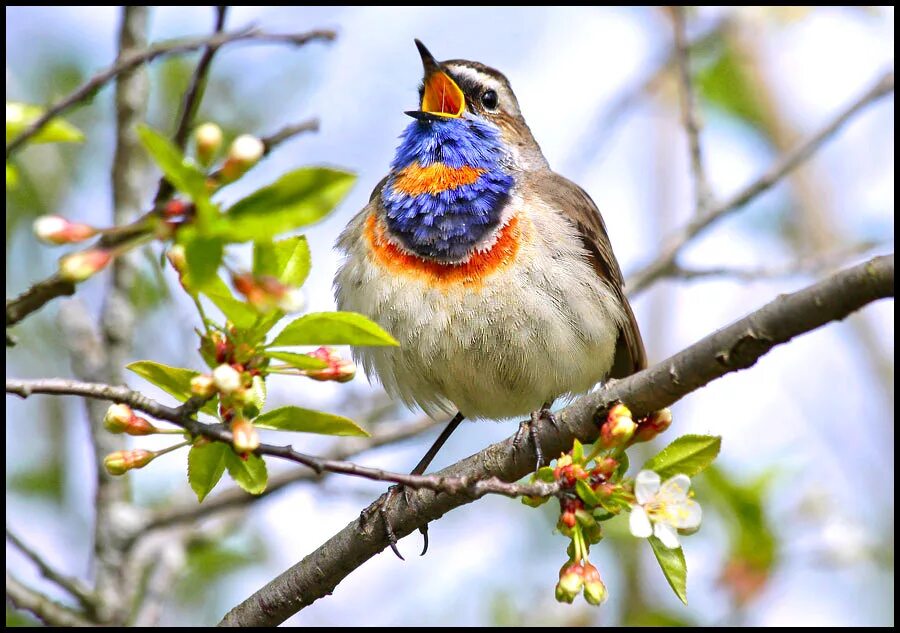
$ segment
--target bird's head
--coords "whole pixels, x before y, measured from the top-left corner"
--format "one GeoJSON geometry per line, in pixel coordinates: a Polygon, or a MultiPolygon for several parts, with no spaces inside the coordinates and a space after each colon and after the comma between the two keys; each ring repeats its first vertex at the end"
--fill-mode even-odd
{"type": "Polygon", "coordinates": [[[487,123],[497,128],[503,143],[516,160],[519,168],[542,167],[546,165],[539,148],[522,116],[518,102],[508,80],[501,72],[478,62],[458,59],[438,62],[421,41],[415,39],[424,69],[424,76],[419,89],[419,109],[405,113],[421,122],[438,125],[456,122],[487,123]]]}

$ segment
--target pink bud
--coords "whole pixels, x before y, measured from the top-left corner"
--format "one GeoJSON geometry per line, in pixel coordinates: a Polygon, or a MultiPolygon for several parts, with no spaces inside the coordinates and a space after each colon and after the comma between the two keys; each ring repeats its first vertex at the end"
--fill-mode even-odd
{"type": "Polygon", "coordinates": [[[86,224],[74,223],[58,215],[45,215],[37,218],[33,224],[33,229],[36,236],[43,241],[54,244],[61,244],[81,242],[97,234],[99,230],[86,224]]]}
{"type": "Polygon", "coordinates": [[[583,575],[584,583],[584,596],[587,602],[596,606],[601,604],[606,601],[608,594],[607,590],[601,578],[597,569],[589,562],[585,562],[583,575]]]}
{"type": "Polygon", "coordinates": [[[251,135],[244,135],[237,137],[231,144],[228,155],[222,169],[222,180],[227,183],[236,180],[260,160],[264,153],[265,147],[259,139],[251,135]]]}
{"type": "Polygon", "coordinates": [[[635,442],[643,442],[652,440],[658,435],[668,429],[672,422],[672,415],[670,409],[665,408],[653,413],[639,422],[637,430],[634,437],[635,442]]]}
{"type": "Polygon", "coordinates": [[[260,441],[258,433],[252,422],[242,417],[235,417],[231,424],[231,428],[233,439],[233,445],[236,451],[240,453],[248,453],[253,451],[260,446],[260,441]]]}
{"type": "Polygon", "coordinates": [[[103,463],[108,473],[115,476],[121,475],[129,470],[142,468],[156,457],[156,453],[142,449],[132,449],[113,452],[105,457],[103,463]]]}
{"type": "Polygon", "coordinates": [[[630,410],[622,404],[616,404],[609,412],[606,421],[601,428],[601,442],[605,448],[611,448],[624,445],[632,438],[637,427],[632,418],[630,410]]]}
{"type": "Polygon", "coordinates": [[[568,563],[560,569],[559,580],[555,592],[557,601],[571,604],[584,587],[583,568],[579,563],[568,563]]]}
{"type": "Polygon", "coordinates": [[[89,278],[107,266],[113,258],[112,252],[99,249],[91,249],[84,251],[78,252],[67,255],[61,258],[59,264],[59,273],[63,279],[73,282],[80,282],[89,278]]]}

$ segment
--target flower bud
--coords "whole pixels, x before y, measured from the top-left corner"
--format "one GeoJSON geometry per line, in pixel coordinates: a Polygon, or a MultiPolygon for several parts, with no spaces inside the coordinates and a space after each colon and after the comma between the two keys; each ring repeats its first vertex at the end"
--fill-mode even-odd
{"type": "Polygon", "coordinates": [[[619,466],[619,462],[615,459],[611,457],[604,457],[596,460],[596,466],[591,472],[591,474],[599,477],[608,478],[613,475],[619,466]]]}
{"type": "Polygon", "coordinates": [[[225,364],[221,364],[214,370],[212,375],[215,386],[217,390],[224,394],[229,394],[236,391],[242,387],[242,380],[240,372],[236,371],[231,365],[225,364]]]}
{"type": "Polygon", "coordinates": [[[86,280],[107,266],[113,257],[111,252],[99,249],[89,249],[89,250],[73,253],[62,257],[59,262],[59,274],[65,281],[78,282],[86,280]]]}
{"type": "Polygon", "coordinates": [[[260,442],[258,433],[251,421],[243,417],[236,416],[231,424],[231,428],[233,439],[233,445],[236,451],[240,453],[248,453],[253,451],[259,446],[260,442]]]}
{"type": "Polygon", "coordinates": [[[264,153],[265,148],[262,142],[254,136],[245,134],[238,137],[232,142],[225,162],[222,168],[222,180],[227,183],[235,181],[260,160],[264,153]]]}
{"type": "Polygon", "coordinates": [[[604,447],[611,448],[624,445],[632,438],[637,427],[632,418],[629,409],[621,404],[617,404],[610,410],[606,421],[601,428],[601,441],[604,447]]]}
{"type": "Polygon", "coordinates": [[[323,346],[307,355],[325,361],[329,365],[327,368],[316,370],[307,370],[303,372],[306,376],[318,381],[325,381],[348,382],[354,378],[356,370],[356,366],[352,361],[346,360],[341,358],[337,351],[332,348],[323,346]]]}
{"type": "Polygon", "coordinates": [[[172,266],[181,276],[187,271],[186,254],[184,246],[177,244],[170,247],[166,253],[166,256],[172,266]]]}
{"type": "Polygon", "coordinates": [[[606,588],[600,577],[598,570],[590,563],[586,562],[584,565],[583,579],[584,583],[584,596],[587,602],[596,606],[605,602],[608,597],[608,593],[606,588]]]}
{"type": "Polygon", "coordinates": [[[557,601],[571,604],[584,587],[583,569],[579,563],[568,563],[560,569],[559,580],[555,592],[557,601]]]}
{"type": "Polygon", "coordinates": [[[116,476],[121,475],[129,470],[142,468],[155,458],[156,453],[142,449],[133,449],[117,451],[109,454],[103,460],[104,466],[109,474],[116,476]]]}
{"type": "Polygon", "coordinates": [[[191,393],[196,396],[206,398],[212,397],[216,392],[216,384],[213,377],[209,375],[199,375],[192,378],[190,382],[191,393]]]}
{"type": "Polygon", "coordinates": [[[223,139],[223,134],[221,128],[215,123],[208,122],[199,126],[196,130],[194,135],[196,144],[198,161],[203,165],[209,165],[222,145],[223,139]]]}
{"type": "Polygon", "coordinates": [[[108,409],[103,420],[104,428],[111,433],[123,433],[127,428],[131,420],[135,415],[130,407],[124,404],[113,404],[108,409]]]}
{"type": "Polygon", "coordinates": [[[644,442],[652,440],[658,435],[668,429],[672,422],[672,415],[670,409],[664,408],[653,413],[639,423],[636,431],[634,437],[635,442],[644,442]]]}
{"type": "Polygon", "coordinates": [[[80,223],[74,223],[58,215],[44,215],[37,218],[33,224],[33,230],[36,236],[43,241],[54,244],[74,243],[86,240],[99,232],[96,228],[80,223]]]}

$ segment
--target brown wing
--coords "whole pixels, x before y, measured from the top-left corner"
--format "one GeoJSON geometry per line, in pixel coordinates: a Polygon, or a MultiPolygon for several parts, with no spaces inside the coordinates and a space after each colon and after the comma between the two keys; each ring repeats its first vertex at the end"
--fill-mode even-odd
{"type": "Polygon", "coordinates": [[[553,199],[544,199],[574,223],[580,233],[596,273],[607,282],[624,308],[626,321],[621,327],[610,378],[623,378],[647,367],[646,352],[637,322],[625,293],[623,275],[612,249],[602,217],[596,205],[586,192],[576,184],[553,172],[541,174],[539,191],[552,193],[553,199]]]}

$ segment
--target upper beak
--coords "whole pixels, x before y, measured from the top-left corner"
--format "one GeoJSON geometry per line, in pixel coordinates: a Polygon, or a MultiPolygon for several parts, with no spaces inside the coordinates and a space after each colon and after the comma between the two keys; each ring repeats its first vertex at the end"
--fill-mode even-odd
{"type": "Polygon", "coordinates": [[[424,71],[424,90],[420,110],[405,113],[421,120],[435,120],[439,118],[456,118],[461,117],[465,109],[465,100],[463,92],[452,78],[442,70],[439,64],[421,41],[416,38],[415,42],[422,60],[424,71]]]}

